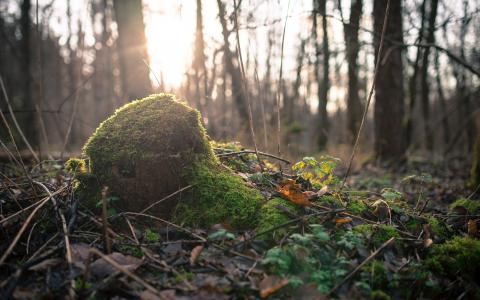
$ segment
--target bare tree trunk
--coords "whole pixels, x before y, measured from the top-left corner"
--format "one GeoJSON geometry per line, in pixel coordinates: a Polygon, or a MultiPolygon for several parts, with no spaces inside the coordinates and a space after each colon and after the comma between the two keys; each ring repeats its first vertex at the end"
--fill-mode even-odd
{"type": "Polygon", "coordinates": [[[318,0],[319,4],[318,8],[319,12],[322,16],[322,37],[323,71],[322,81],[317,83],[320,84],[318,93],[319,99],[318,98],[319,103],[318,114],[320,119],[319,122],[319,129],[318,146],[319,150],[325,150],[327,145],[328,139],[328,135],[329,125],[327,111],[328,94],[330,86],[329,73],[329,61],[330,57],[329,44],[326,10],[326,0],[318,0]]]}
{"type": "MultiPolygon", "coordinates": [[[[240,115],[240,119],[242,124],[247,124],[248,118],[248,113],[246,103],[246,96],[244,90],[242,86],[241,74],[239,68],[234,63],[235,57],[230,49],[229,36],[230,32],[227,27],[225,6],[221,0],[217,0],[219,11],[219,17],[221,25],[224,45],[223,49],[225,57],[226,69],[229,75],[231,80],[232,90],[232,95],[240,115]]],[[[245,125],[243,129],[247,130],[248,126],[249,125],[245,125]]]]}
{"type": "Polygon", "coordinates": [[[403,43],[402,18],[402,6],[400,0],[391,0],[388,22],[385,33],[385,53],[389,55],[378,60],[378,48],[380,41],[379,37],[382,30],[387,0],[376,0],[374,3],[373,15],[374,21],[374,31],[379,34],[374,36],[374,42],[376,61],[382,61],[378,69],[377,80],[375,88],[375,109],[374,113],[375,129],[375,151],[377,159],[387,162],[394,163],[404,159],[406,147],[404,136],[404,132],[402,124],[404,116],[403,66],[402,59],[402,49],[399,47],[395,47],[387,41],[394,41],[398,43],[403,43]]]}
{"type": "Polygon", "coordinates": [[[142,4],[142,0],[131,0],[127,1],[121,0],[113,0],[115,13],[118,30],[118,42],[120,69],[120,74],[122,83],[123,93],[126,98],[131,101],[137,99],[147,96],[152,90],[149,74],[149,70],[145,65],[143,61],[148,61],[148,57],[144,24],[143,19],[142,4]]]}
{"type": "Polygon", "coordinates": [[[193,64],[192,66],[194,71],[195,80],[196,98],[199,107],[197,107],[204,116],[208,118],[208,127],[212,127],[213,119],[211,116],[211,107],[210,100],[207,96],[208,90],[208,75],[206,67],[206,60],[204,51],[205,47],[204,39],[203,34],[203,25],[202,4],[201,0],[197,0],[196,15],[196,31],[195,44],[193,64]],[[203,111],[204,105],[206,109],[206,112],[203,111]]]}
{"type": "MultiPolygon", "coordinates": [[[[426,142],[426,147],[428,151],[433,151],[433,136],[430,131],[429,125],[430,117],[429,89],[428,72],[429,60],[430,46],[424,49],[422,61],[421,77],[422,95],[422,107],[424,130],[424,135],[426,142]]],[[[438,0],[430,0],[430,6],[427,37],[426,40],[427,44],[433,44],[435,41],[435,23],[437,12],[438,0]]]]}
{"type": "Polygon", "coordinates": [[[36,132],[37,126],[31,123],[36,119],[34,111],[33,113],[34,103],[32,95],[32,85],[31,66],[31,57],[30,53],[31,45],[31,20],[30,16],[31,4],[31,0],[23,0],[21,6],[21,32],[22,36],[21,40],[22,58],[23,91],[24,95],[21,109],[33,112],[26,113],[22,123],[25,134],[30,144],[35,148],[38,144],[38,140],[36,132]]]}
{"type": "MultiPolygon", "coordinates": [[[[406,123],[406,139],[407,147],[412,143],[413,137],[413,120],[416,102],[418,84],[417,80],[420,67],[420,64],[422,49],[421,47],[417,47],[416,58],[413,67],[413,73],[409,81],[409,104],[406,123]]],[[[420,8],[421,18],[421,23],[417,40],[418,43],[422,43],[424,36],[425,25],[426,3],[427,0],[423,0],[420,8]]]]}
{"type": "Polygon", "coordinates": [[[360,47],[358,37],[358,30],[362,13],[362,7],[363,5],[362,0],[352,0],[351,3],[349,24],[344,24],[344,33],[346,45],[346,53],[348,65],[348,94],[347,101],[348,137],[349,141],[353,144],[362,117],[362,105],[359,98],[358,75],[358,65],[357,60],[360,47]]]}
{"type": "Polygon", "coordinates": [[[442,116],[443,138],[444,145],[448,145],[450,138],[450,129],[449,122],[447,114],[447,106],[445,96],[443,90],[443,86],[440,75],[439,54],[436,50],[434,63],[435,67],[435,75],[437,90],[438,99],[440,108],[440,111],[442,116]]]}

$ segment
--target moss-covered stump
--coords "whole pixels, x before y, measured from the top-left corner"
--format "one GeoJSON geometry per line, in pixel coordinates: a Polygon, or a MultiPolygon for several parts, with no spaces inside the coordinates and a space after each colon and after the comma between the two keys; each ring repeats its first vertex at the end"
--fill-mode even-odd
{"type": "Polygon", "coordinates": [[[246,215],[251,218],[255,217],[252,211],[256,209],[255,203],[260,204],[261,194],[257,191],[246,187],[241,180],[232,173],[225,170],[220,170],[219,164],[212,150],[205,130],[200,121],[199,112],[176,100],[175,96],[170,94],[157,94],[128,104],[119,109],[99,126],[83,148],[84,154],[89,160],[89,171],[96,176],[101,185],[106,185],[114,195],[121,199],[116,203],[122,210],[138,212],[161,199],[186,186],[192,185],[189,191],[155,205],[149,212],[164,217],[170,217],[176,211],[178,216],[186,223],[206,225],[222,221],[230,214],[234,214],[234,226],[249,222],[246,215]],[[202,216],[185,210],[175,210],[180,199],[184,203],[203,209],[219,210],[221,206],[228,209],[200,222],[192,218],[202,218],[202,216]],[[244,210],[245,206],[249,208],[242,215],[238,210],[244,210]],[[209,176],[200,170],[210,170],[209,176]],[[220,191],[214,191],[218,186],[220,191]]]}

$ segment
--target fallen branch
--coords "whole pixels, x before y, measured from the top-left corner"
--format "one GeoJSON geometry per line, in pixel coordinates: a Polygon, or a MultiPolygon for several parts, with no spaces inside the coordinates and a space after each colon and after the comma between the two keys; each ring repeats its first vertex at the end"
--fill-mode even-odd
{"type": "Polygon", "coordinates": [[[92,248],[88,251],[92,254],[95,254],[103,259],[112,266],[119,271],[129,277],[143,286],[148,290],[156,295],[162,299],[165,299],[160,292],[154,287],[121,265],[119,264],[108,256],[102,253],[98,250],[94,248],[92,248]]]}
{"type": "Polygon", "coordinates": [[[11,243],[8,248],[5,252],[0,259],[0,265],[4,264],[4,263],[6,259],[11,253],[22,235],[39,209],[43,207],[52,197],[58,194],[63,191],[66,187],[67,186],[65,186],[48,196],[42,199],[35,209],[34,209],[28,217],[11,243]]]}
{"type": "MultiPolygon", "coordinates": [[[[241,155],[248,154],[255,154],[255,151],[251,150],[244,150],[240,151],[234,152],[229,152],[225,153],[217,154],[217,157],[224,157],[241,155]]],[[[291,164],[291,162],[283,158],[276,156],[272,154],[262,152],[258,151],[258,153],[259,155],[271,158],[276,159],[283,162],[287,164],[291,164]]]]}
{"type": "Polygon", "coordinates": [[[344,284],[350,279],[367,263],[378,255],[381,251],[395,240],[395,237],[393,237],[388,240],[379,248],[368,257],[360,264],[353,270],[338,284],[333,288],[330,290],[329,295],[331,295],[334,293],[344,284]]]}

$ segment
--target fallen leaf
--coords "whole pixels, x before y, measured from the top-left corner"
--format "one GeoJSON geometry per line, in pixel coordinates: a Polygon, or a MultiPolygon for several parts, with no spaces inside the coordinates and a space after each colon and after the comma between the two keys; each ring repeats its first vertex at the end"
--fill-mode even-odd
{"type": "Polygon", "coordinates": [[[306,300],[323,300],[328,298],[320,292],[315,284],[305,284],[298,288],[297,288],[293,295],[293,299],[306,300]]]}
{"type": "Polygon", "coordinates": [[[473,237],[477,236],[478,234],[477,221],[475,220],[469,220],[467,224],[468,232],[469,235],[473,237]]]}
{"type": "Polygon", "coordinates": [[[329,190],[327,185],[323,186],[317,193],[318,198],[319,197],[327,193],[329,190]]]}
{"type": "Polygon", "coordinates": [[[424,224],[423,227],[423,244],[425,248],[426,248],[430,247],[433,243],[432,237],[433,235],[432,229],[430,224],[424,224]]]}
{"type": "Polygon", "coordinates": [[[72,244],[71,246],[72,258],[73,265],[81,269],[85,269],[85,266],[89,258],[89,250],[91,247],[87,244],[83,243],[79,243],[77,244],[72,244]]]}
{"type": "Polygon", "coordinates": [[[385,201],[381,200],[378,200],[373,203],[373,207],[375,207],[375,209],[373,212],[374,215],[378,217],[379,220],[385,220],[391,217],[391,213],[390,209],[388,205],[385,201]]]}
{"type": "MultiPolygon", "coordinates": [[[[91,274],[97,277],[103,278],[112,274],[118,270],[102,258],[99,258],[90,265],[91,274]]],[[[108,255],[108,257],[115,261],[129,271],[133,271],[139,267],[143,260],[130,256],[126,256],[117,252],[115,252],[108,255]]]]}
{"type": "Polygon", "coordinates": [[[282,196],[284,198],[298,205],[305,206],[310,206],[311,204],[309,200],[308,201],[308,196],[301,191],[301,185],[297,184],[293,180],[289,180],[279,186],[277,190],[282,196]]]}
{"type": "Polygon", "coordinates": [[[274,275],[270,276],[268,276],[261,281],[259,285],[260,293],[261,298],[265,298],[273,294],[283,287],[284,286],[288,284],[288,279],[279,277],[274,275]]]}
{"type": "Polygon", "coordinates": [[[50,258],[52,259],[47,259],[41,262],[40,263],[30,267],[29,270],[35,271],[39,271],[44,270],[48,268],[56,265],[62,262],[64,260],[57,258],[50,258]]]}
{"type": "Polygon", "coordinates": [[[203,244],[198,246],[194,247],[191,252],[190,259],[190,265],[194,266],[204,248],[203,244]]]}
{"type": "Polygon", "coordinates": [[[335,219],[336,226],[340,226],[344,224],[352,222],[352,218],[348,217],[344,217],[346,218],[339,218],[335,219]]]}

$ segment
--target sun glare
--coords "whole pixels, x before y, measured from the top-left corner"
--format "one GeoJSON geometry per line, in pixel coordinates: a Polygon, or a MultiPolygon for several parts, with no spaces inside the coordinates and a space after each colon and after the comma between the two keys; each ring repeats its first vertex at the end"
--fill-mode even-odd
{"type": "Polygon", "coordinates": [[[191,13],[183,10],[181,6],[161,7],[160,10],[154,7],[154,2],[150,6],[150,13],[145,15],[146,31],[147,43],[150,60],[151,76],[153,84],[157,87],[158,83],[157,80],[163,80],[167,87],[177,87],[183,81],[186,68],[191,60],[192,52],[192,43],[195,29],[194,16],[186,15],[191,13]]]}

